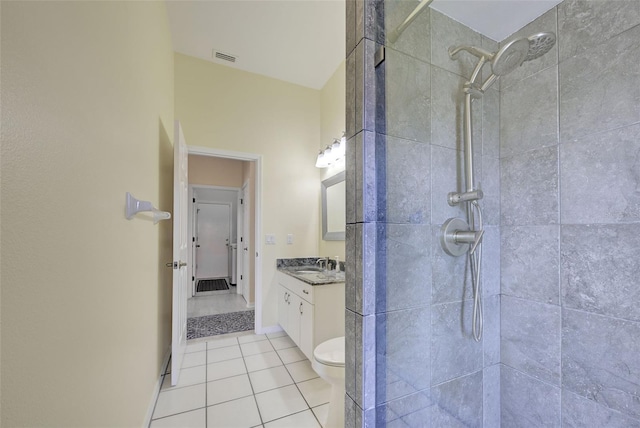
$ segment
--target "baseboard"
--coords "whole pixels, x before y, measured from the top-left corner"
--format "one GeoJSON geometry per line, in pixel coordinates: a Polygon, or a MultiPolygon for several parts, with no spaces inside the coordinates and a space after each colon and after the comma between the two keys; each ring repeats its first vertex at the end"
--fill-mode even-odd
{"type": "Polygon", "coordinates": [[[255,308],[255,303],[247,303],[246,307],[252,309],[250,308],[255,308]]]}
{"type": "Polygon", "coordinates": [[[164,379],[164,375],[166,371],[169,361],[171,354],[171,348],[170,346],[166,353],[161,366],[161,372],[154,388],[151,401],[149,405],[143,426],[143,428],[149,427],[152,419],[155,407],[161,388],[164,379]]]}
{"type": "Polygon", "coordinates": [[[274,333],[279,332],[283,330],[279,325],[273,325],[275,326],[264,327],[259,330],[261,331],[256,331],[256,334],[263,334],[274,333]]]}

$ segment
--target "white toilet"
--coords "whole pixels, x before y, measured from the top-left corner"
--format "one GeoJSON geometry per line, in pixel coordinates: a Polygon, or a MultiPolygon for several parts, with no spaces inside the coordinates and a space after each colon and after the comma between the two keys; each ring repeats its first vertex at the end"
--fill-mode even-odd
{"type": "Polygon", "coordinates": [[[330,383],[332,388],[328,409],[327,419],[323,426],[326,428],[344,428],[344,422],[345,382],[345,336],[328,340],[318,345],[315,349],[313,355],[312,367],[321,378],[330,383]]]}

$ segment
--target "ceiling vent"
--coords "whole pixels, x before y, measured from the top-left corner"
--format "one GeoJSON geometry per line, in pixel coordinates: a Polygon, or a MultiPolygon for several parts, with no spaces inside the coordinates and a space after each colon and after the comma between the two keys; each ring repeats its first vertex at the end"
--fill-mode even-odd
{"type": "Polygon", "coordinates": [[[219,51],[214,49],[213,54],[214,58],[230,62],[235,63],[237,59],[237,56],[219,51]]]}

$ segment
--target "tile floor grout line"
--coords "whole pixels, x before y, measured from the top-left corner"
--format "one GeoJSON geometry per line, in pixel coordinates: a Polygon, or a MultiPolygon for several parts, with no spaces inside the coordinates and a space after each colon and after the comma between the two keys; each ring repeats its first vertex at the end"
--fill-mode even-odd
{"type": "MultiPolygon", "coordinates": [[[[244,355],[244,353],[241,346],[240,345],[240,350],[245,368],[247,377],[248,377],[250,386],[253,394],[254,402],[256,406],[260,420],[260,425],[264,425],[264,421],[257,400],[256,394],[252,384],[248,369],[244,355]]],[[[239,339],[238,342],[239,344],[239,339]]]]}

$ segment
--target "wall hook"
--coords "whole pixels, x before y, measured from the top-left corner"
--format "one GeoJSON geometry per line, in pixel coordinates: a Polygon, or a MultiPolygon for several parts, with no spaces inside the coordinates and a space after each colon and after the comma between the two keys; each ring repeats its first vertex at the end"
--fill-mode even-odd
{"type": "Polygon", "coordinates": [[[159,210],[152,205],[150,201],[142,201],[137,199],[128,192],[126,194],[126,218],[130,220],[136,214],[140,212],[152,212],[154,224],[156,224],[161,220],[167,220],[171,219],[171,213],[159,210]]]}

